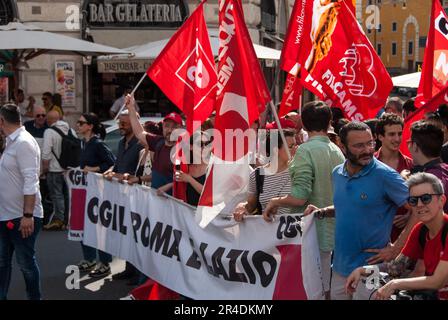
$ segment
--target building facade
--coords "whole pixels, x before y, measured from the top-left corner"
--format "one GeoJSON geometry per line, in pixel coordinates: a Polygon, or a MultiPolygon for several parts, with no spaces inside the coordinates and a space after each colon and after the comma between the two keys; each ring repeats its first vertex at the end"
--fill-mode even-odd
{"type": "MultiPolygon", "coordinates": [[[[119,48],[126,48],[168,38],[173,34],[201,1],[195,0],[34,0],[1,0],[0,5],[0,23],[4,24],[15,20],[40,27],[44,30],[119,48]]],[[[38,105],[42,103],[41,98],[43,91],[55,92],[60,89],[58,82],[61,66],[70,66],[70,72],[74,79],[71,93],[73,97],[63,107],[69,121],[73,123],[82,112],[91,111],[98,113],[103,118],[108,118],[108,110],[114,101],[121,93],[124,87],[135,85],[143,74],[143,70],[120,70],[120,66],[109,72],[99,69],[96,58],[90,59],[72,55],[42,55],[28,61],[29,68],[20,72],[19,83],[27,96],[34,96],[38,105]]],[[[285,35],[289,16],[294,0],[242,0],[246,24],[253,42],[281,50],[281,40],[285,35]]],[[[146,79],[136,94],[136,98],[140,105],[143,114],[164,113],[172,110],[173,106],[150,80],[146,79]]],[[[218,0],[208,0],[205,9],[205,19],[209,29],[218,29],[218,0]]],[[[269,85],[276,83],[276,62],[261,62],[269,85]]],[[[278,95],[278,88],[272,92],[278,95]]],[[[12,81],[9,80],[11,93],[12,81]]]]}
{"type": "MultiPolygon", "coordinates": [[[[410,0],[357,0],[357,17],[370,40],[389,72],[392,76],[397,75],[420,71],[423,59],[430,22],[431,8],[432,1],[410,0]],[[379,15],[375,19],[376,11],[379,15]]],[[[445,9],[448,7],[448,1],[442,0],[441,2],[445,9]]]]}

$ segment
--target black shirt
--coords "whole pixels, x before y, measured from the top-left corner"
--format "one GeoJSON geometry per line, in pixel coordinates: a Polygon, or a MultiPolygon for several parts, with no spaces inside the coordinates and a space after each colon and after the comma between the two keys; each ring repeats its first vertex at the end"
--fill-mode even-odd
{"type": "Polygon", "coordinates": [[[48,126],[45,122],[45,125],[41,128],[36,128],[34,124],[34,120],[29,120],[31,121],[26,121],[24,124],[25,129],[35,138],[42,138],[43,140],[44,132],[48,127],[48,126]]]}
{"type": "Polygon", "coordinates": [[[80,157],[80,166],[82,170],[86,166],[93,167],[100,166],[100,173],[104,172],[114,165],[115,157],[110,149],[106,146],[102,140],[95,136],[93,136],[86,144],[84,141],[82,151],[80,157]]]}
{"type": "Polygon", "coordinates": [[[128,173],[132,175],[135,175],[136,168],[138,164],[139,160],[140,152],[144,147],[138,143],[138,139],[134,136],[129,142],[126,150],[126,137],[123,137],[119,142],[117,157],[113,171],[121,174],[128,173]]]}
{"type": "MultiPolygon", "coordinates": [[[[199,193],[192,187],[190,183],[188,183],[187,186],[186,191],[187,203],[193,206],[197,206],[200,198],[200,193],[199,193]]],[[[203,176],[197,177],[198,178],[193,177],[196,181],[203,185],[205,183],[206,175],[201,175],[203,176]]]]}

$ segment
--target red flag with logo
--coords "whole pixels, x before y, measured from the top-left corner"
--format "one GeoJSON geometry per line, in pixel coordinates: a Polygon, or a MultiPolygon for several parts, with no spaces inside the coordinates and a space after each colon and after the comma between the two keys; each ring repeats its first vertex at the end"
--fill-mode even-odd
{"type": "Polygon", "coordinates": [[[303,88],[301,84],[299,79],[295,76],[289,73],[288,72],[287,76],[280,106],[279,111],[279,117],[285,116],[287,114],[292,111],[296,111],[301,108],[302,92],[303,88]]]}
{"type": "Polygon", "coordinates": [[[419,86],[415,103],[416,107],[419,108],[447,86],[448,78],[448,18],[439,1],[440,0],[433,0],[431,16],[430,20],[431,22],[429,30],[419,86]]]}
{"type": "Polygon", "coordinates": [[[202,2],[176,33],[171,38],[161,53],[147,71],[148,76],[155,82],[164,93],[178,108],[184,112],[187,118],[187,130],[191,133],[197,129],[202,122],[206,120],[213,110],[215,99],[217,78],[213,56],[207,29],[204,18],[203,11],[203,6],[204,2],[202,2]]]}
{"type": "Polygon", "coordinates": [[[386,69],[359,25],[353,13],[353,5],[344,1],[329,2],[324,4],[319,0],[296,1],[296,20],[292,19],[288,30],[293,33],[288,35],[283,50],[282,61],[282,68],[291,73],[296,75],[300,69],[300,78],[304,86],[330,105],[341,108],[348,119],[361,121],[375,116],[380,108],[384,105],[392,87],[392,81],[386,69]]]}
{"type": "Polygon", "coordinates": [[[215,128],[221,137],[214,136],[213,153],[210,166],[198,206],[197,216],[200,226],[204,227],[230,202],[238,195],[245,192],[249,179],[250,167],[248,163],[249,152],[255,144],[255,136],[253,130],[248,130],[253,122],[259,118],[260,113],[265,110],[265,105],[271,100],[269,92],[258,61],[246,26],[243,17],[242,9],[238,1],[232,0],[219,0],[219,57],[215,128]],[[245,137],[243,143],[240,137],[245,137]]]}
{"type": "Polygon", "coordinates": [[[424,118],[425,114],[431,112],[435,112],[441,104],[448,104],[448,85],[423,106],[418,109],[413,113],[408,116],[405,120],[402,136],[402,142],[400,148],[401,152],[406,155],[410,157],[411,156],[407,146],[407,142],[411,137],[411,131],[410,129],[413,123],[420,120],[424,118]]]}

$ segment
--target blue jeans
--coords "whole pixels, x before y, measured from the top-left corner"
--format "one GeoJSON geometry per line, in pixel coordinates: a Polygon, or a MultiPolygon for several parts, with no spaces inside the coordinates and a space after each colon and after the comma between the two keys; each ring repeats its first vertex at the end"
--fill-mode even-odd
{"type": "Polygon", "coordinates": [[[11,230],[7,227],[8,221],[0,221],[0,300],[6,300],[11,278],[12,266],[12,257],[15,250],[17,262],[23,274],[26,286],[27,296],[29,300],[41,300],[40,271],[35,258],[35,242],[38,234],[42,226],[42,219],[38,218],[34,218],[34,231],[32,235],[24,239],[19,230],[21,217],[10,221],[15,225],[11,230]]]}
{"type": "Polygon", "coordinates": [[[93,262],[97,260],[97,253],[98,251],[99,261],[104,264],[109,264],[112,260],[112,256],[109,254],[95,248],[85,245],[81,242],[82,249],[83,253],[83,258],[88,261],[93,262]]]}
{"type": "Polygon", "coordinates": [[[63,222],[65,221],[64,215],[66,210],[65,209],[65,203],[64,186],[65,182],[64,180],[63,173],[53,172],[48,172],[47,175],[47,181],[48,189],[53,205],[53,209],[54,215],[53,219],[57,219],[63,222]]]}

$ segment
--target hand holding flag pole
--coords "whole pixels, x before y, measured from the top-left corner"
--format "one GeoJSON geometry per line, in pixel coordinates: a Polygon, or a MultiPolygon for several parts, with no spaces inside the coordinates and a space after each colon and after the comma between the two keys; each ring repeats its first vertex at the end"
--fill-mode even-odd
{"type": "MultiPolygon", "coordinates": [[[[129,95],[134,96],[135,91],[137,90],[145,78],[146,78],[147,74],[145,72],[142,77],[129,95]]],[[[125,107],[126,105],[126,101],[121,107],[117,114],[116,115],[114,119],[116,121],[121,113],[125,107]]]]}

